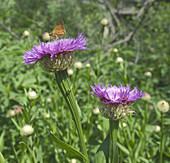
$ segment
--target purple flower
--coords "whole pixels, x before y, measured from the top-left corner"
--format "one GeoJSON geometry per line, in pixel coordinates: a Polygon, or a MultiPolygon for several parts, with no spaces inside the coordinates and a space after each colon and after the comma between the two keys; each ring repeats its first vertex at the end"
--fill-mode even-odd
{"type": "Polygon", "coordinates": [[[94,84],[96,86],[91,86],[93,93],[90,92],[93,96],[99,98],[99,99],[102,104],[100,110],[104,117],[115,120],[118,120],[126,118],[129,115],[135,112],[133,111],[131,111],[130,108],[134,101],[142,97],[143,95],[142,91],[138,91],[136,87],[132,90],[130,89],[130,85],[126,87],[121,86],[123,85],[118,86],[109,84],[107,88],[106,89],[103,85],[99,84],[98,85],[94,84]]]}
{"type": "Polygon", "coordinates": [[[118,86],[114,85],[113,87],[110,83],[106,89],[103,85],[99,84],[98,85],[94,84],[96,86],[91,86],[91,88],[94,93],[94,94],[91,93],[93,96],[98,97],[103,104],[116,103],[126,104],[126,103],[135,101],[136,100],[142,97],[143,95],[142,91],[139,92],[136,87],[132,90],[130,89],[130,85],[126,87],[121,86],[123,85],[118,86]]]}
{"type": "Polygon", "coordinates": [[[34,64],[31,68],[42,58],[45,56],[50,55],[51,61],[53,61],[54,57],[57,57],[60,53],[65,52],[70,52],[76,50],[85,50],[89,48],[85,47],[86,44],[85,37],[83,37],[82,33],[78,35],[76,39],[72,38],[66,39],[62,39],[56,40],[52,42],[42,43],[39,41],[40,46],[35,46],[30,50],[25,53],[22,54],[24,54],[23,59],[24,59],[23,63],[26,65],[34,63],[34,64]]]}

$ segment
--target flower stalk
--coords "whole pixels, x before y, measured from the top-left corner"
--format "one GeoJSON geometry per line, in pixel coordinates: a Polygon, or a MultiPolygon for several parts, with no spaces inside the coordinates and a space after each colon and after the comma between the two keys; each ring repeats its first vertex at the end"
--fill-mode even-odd
{"type": "Polygon", "coordinates": [[[110,138],[109,153],[109,163],[117,163],[119,162],[119,158],[117,144],[118,126],[119,128],[119,120],[117,121],[110,119],[109,118],[110,130],[110,138]]]}
{"type": "Polygon", "coordinates": [[[86,163],[88,163],[88,157],[86,148],[84,140],[83,131],[81,126],[80,117],[78,111],[78,105],[74,97],[72,89],[72,84],[70,80],[68,75],[67,70],[63,70],[65,71],[59,71],[55,73],[56,81],[63,96],[70,110],[71,114],[76,126],[78,133],[80,141],[82,152],[85,156],[87,159],[86,163]]]}
{"type": "Polygon", "coordinates": [[[164,127],[164,121],[163,114],[161,111],[161,134],[160,147],[160,163],[162,163],[163,159],[163,141],[164,127]]]}

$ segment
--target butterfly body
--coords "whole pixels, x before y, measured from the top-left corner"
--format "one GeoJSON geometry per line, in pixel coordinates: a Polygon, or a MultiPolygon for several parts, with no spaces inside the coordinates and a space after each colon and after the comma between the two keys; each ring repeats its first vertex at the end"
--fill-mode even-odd
{"type": "Polygon", "coordinates": [[[63,20],[60,20],[56,26],[53,30],[49,35],[52,37],[58,38],[66,34],[66,29],[65,31],[63,20]]]}

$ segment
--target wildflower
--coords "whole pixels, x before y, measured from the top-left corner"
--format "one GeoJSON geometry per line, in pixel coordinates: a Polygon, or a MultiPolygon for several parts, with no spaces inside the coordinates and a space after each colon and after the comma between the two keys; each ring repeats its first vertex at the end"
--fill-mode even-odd
{"type": "Polygon", "coordinates": [[[28,37],[30,35],[29,31],[25,30],[23,33],[23,36],[28,37]]]}
{"type": "Polygon", "coordinates": [[[152,73],[148,71],[144,73],[145,76],[150,77],[152,76],[152,73]]]}
{"type": "Polygon", "coordinates": [[[80,62],[75,62],[74,65],[75,68],[80,69],[82,68],[82,63],[80,62]]]}
{"type": "Polygon", "coordinates": [[[99,108],[94,108],[93,111],[94,114],[99,114],[100,112],[99,108]]]}
{"type": "Polygon", "coordinates": [[[71,69],[67,69],[68,76],[69,75],[73,75],[74,71],[71,69]]]}
{"type": "Polygon", "coordinates": [[[31,127],[33,126],[28,125],[24,125],[20,132],[21,135],[24,136],[31,135],[34,131],[35,130],[31,127]]]}
{"type": "Polygon", "coordinates": [[[10,110],[9,113],[10,116],[12,117],[16,115],[16,114],[14,110],[10,110]]]}
{"type": "Polygon", "coordinates": [[[42,43],[39,41],[40,46],[36,46],[34,45],[33,49],[30,50],[25,53],[23,53],[24,55],[23,57],[25,65],[28,65],[34,63],[29,69],[31,68],[39,61],[42,68],[47,71],[52,72],[61,71],[66,69],[72,65],[73,64],[74,52],[76,50],[85,50],[89,48],[85,47],[86,43],[85,39],[82,34],[79,34],[76,39],[72,38],[66,39],[62,39],[56,40],[52,42],[42,43]]]}
{"type": "Polygon", "coordinates": [[[28,92],[28,98],[31,100],[33,100],[37,98],[37,95],[35,91],[33,90],[32,90],[28,92]]]}
{"type": "Polygon", "coordinates": [[[22,106],[17,106],[14,110],[17,115],[22,114],[22,106]]]}
{"type": "Polygon", "coordinates": [[[139,92],[136,87],[132,90],[130,90],[130,85],[126,87],[120,86],[115,86],[117,85],[112,86],[110,83],[106,89],[103,85],[98,84],[97,86],[95,83],[95,87],[91,86],[91,88],[94,94],[93,94],[90,92],[93,96],[99,98],[100,101],[102,105],[102,108],[100,108],[100,112],[102,113],[104,117],[115,120],[123,119],[134,112],[135,111],[131,111],[130,108],[135,100],[136,100],[142,97],[143,95],[142,91],[139,92]]]}
{"type": "Polygon", "coordinates": [[[105,26],[106,25],[108,24],[108,20],[105,18],[104,17],[101,21],[101,24],[105,26]]]}
{"type": "Polygon", "coordinates": [[[88,69],[90,67],[90,63],[87,63],[86,66],[88,69]]]}
{"type": "Polygon", "coordinates": [[[161,127],[157,125],[154,127],[155,132],[159,132],[161,129],[161,127]]]}
{"type": "Polygon", "coordinates": [[[162,100],[157,103],[157,107],[159,110],[159,111],[164,113],[169,111],[169,103],[164,100],[162,100]]]}
{"type": "Polygon", "coordinates": [[[49,41],[50,40],[50,36],[48,32],[45,32],[42,37],[43,40],[45,41],[49,41]]]}
{"type": "Polygon", "coordinates": [[[117,57],[116,62],[117,63],[122,63],[123,62],[123,58],[119,57],[117,57]]]}
{"type": "Polygon", "coordinates": [[[151,97],[149,93],[144,93],[142,99],[142,100],[147,101],[148,101],[152,98],[151,97]]]}

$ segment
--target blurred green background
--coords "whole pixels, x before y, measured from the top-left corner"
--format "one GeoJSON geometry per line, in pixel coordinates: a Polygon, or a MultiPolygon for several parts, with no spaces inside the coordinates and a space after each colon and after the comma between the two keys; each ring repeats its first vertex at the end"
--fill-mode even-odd
{"type": "MultiPolygon", "coordinates": [[[[155,126],[161,126],[160,119],[160,113],[157,109],[156,105],[159,100],[165,100],[170,103],[170,42],[170,21],[169,17],[170,13],[170,5],[169,1],[129,0],[63,0],[0,0],[0,106],[0,152],[2,152],[6,162],[12,163],[16,162],[23,163],[35,162],[29,149],[34,153],[37,162],[51,162],[66,163],[71,161],[71,157],[67,157],[67,153],[55,144],[49,138],[49,129],[62,140],[79,149],[79,141],[75,132],[75,127],[66,104],[55,82],[53,73],[48,73],[43,71],[38,64],[30,70],[26,70],[29,66],[24,65],[22,57],[24,52],[32,48],[33,44],[38,45],[39,40],[44,42],[43,33],[52,31],[60,19],[64,20],[64,24],[67,34],[61,38],[76,38],[79,33],[83,33],[86,39],[89,50],[83,51],[76,51],[76,61],[83,62],[83,67],[79,69],[72,67],[74,73],[70,76],[73,83],[73,90],[80,107],[80,111],[81,119],[89,156],[91,163],[97,149],[106,136],[108,131],[108,120],[93,111],[96,108],[101,108],[97,100],[89,94],[90,86],[95,83],[112,84],[118,84],[128,85],[132,83],[131,87],[137,87],[150,95],[150,98],[136,101],[132,108],[136,112],[133,116],[121,121],[118,140],[120,153],[120,162],[125,163],[155,163],[159,162],[160,131],[155,130],[155,126]],[[20,135],[20,128],[26,124],[33,125],[34,131],[33,136],[25,137],[20,135]],[[29,120],[23,114],[11,116],[10,110],[14,110],[17,106],[21,106],[25,109],[32,108],[29,113],[29,120]],[[32,101],[27,98],[27,94],[30,90],[34,90],[37,94],[38,98],[32,101]],[[146,121],[146,131],[143,131],[143,126],[146,121]],[[124,61],[120,61],[120,56],[124,61]],[[89,63],[90,67],[86,65],[89,63]]],[[[169,112],[164,114],[165,131],[165,135],[163,140],[164,150],[163,158],[165,163],[170,161],[170,127],[169,112]]]]}

